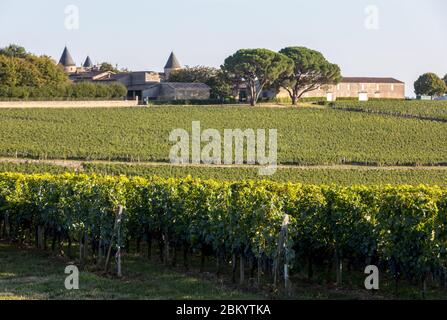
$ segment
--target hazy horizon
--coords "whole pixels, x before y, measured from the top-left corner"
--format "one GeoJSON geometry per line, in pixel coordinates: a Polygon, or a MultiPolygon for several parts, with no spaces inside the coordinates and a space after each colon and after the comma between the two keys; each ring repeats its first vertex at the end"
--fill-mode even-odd
{"type": "Polygon", "coordinates": [[[81,65],[89,54],[94,63],[106,61],[133,70],[148,70],[161,71],[171,51],[174,51],[183,65],[203,65],[219,67],[227,56],[242,48],[267,48],[277,51],[286,46],[304,46],[320,51],[332,62],[339,64],[344,76],[393,77],[406,82],[406,96],[414,96],[413,83],[421,73],[434,72],[443,77],[447,72],[447,22],[443,15],[447,10],[447,3],[442,0],[369,0],[311,1],[291,0],[277,0],[273,2],[264,0],[193,0],[187,1],[175,0],[159,2],[130,0],[125,2],[100,0],[93,3],[85,0],[49,1],[1,0],[0,5],[0,47],[13,43],[21,45],[34,54],[46,54],[58,60],[66,44],[77,65],[81,65]],[[70,4],[79,9],[79,28],[67,28],[67,18],[73,11],[65,11],[70,4]]]}

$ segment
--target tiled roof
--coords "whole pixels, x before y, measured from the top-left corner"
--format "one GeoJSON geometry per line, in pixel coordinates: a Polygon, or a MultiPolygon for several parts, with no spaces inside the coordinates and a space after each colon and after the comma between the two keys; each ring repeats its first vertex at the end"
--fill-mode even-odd
{"type": "Polygon", "coordinates": [[[404,82],[398,80],[393,78],[389,78],[371,77],[343,77],[341,82],[344,83],[398,83],[403,84],[404,82]]]}
{"type": "Polygon", "coordinates": [[[178,89],[203,89],[207,90],[211,88],[207,85],[203,83],[190,83],[172,82],[165,82],[160,84],[165,85],[167,85],[173,88],[178,89]]]}

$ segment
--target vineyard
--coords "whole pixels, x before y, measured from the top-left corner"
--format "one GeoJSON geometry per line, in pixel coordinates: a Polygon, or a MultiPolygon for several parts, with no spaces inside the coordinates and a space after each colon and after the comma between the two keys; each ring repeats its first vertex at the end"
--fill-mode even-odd
{"type": "MultiPolygon", "coordinates": [[[[362,185],[417,185],[421,184],[447,186],[447,167],[413,168],[382,168],[350,166],[348,167],[280,167],[273,176],[268,177],[268,180],[279,182],[288,182],[308,184],[334,184],[343,186],[362,185]]],[[[201,179],[210,179],[222,181],[253,180],[261,180],[266,178],[258,175],[258,169],[250,167],[220,167],[198,166],[173,166],[165,164],[153,164],[149,165],[137,164],[80,162],[78,172],[92,174],[138,176],[158,176],[164,178],[185,178],[189,176],[201,179]]],[[[76,171],[73,167],[42,163],[20,163],[0,162],[0,172],[37,173],[49,173],[58,174],[76,171]]]]}
{"type": "Polygon", "coordinates": [[[191,132],[191,121],[200,121],[202,129],[215,128],[221,132],[225,129],[278,129],[278,161],[283,164],[316,165],[349,164],[376,165],[437,165],[446,163],[447,145],[447,132],[445,123],[393,117],[328,109],[284,109],[233,107],[187,107],[162,106],[137,109],[81,109],[43,109],[21,110],[8,109],[0,110],[0,156],[24,158],[58,159],[144,161],[167,162],[172,144],[168,139],[172,129],[181,128],[191,132]]]}
{"type": "MultiPolygon", "coordinates": [[[[278,169],[275,175],[268,177],[268,180],[279,182],[290,182],[308,184],[335,184],[344,186],[359,185],[382,185],[386,184],[397,185],[416,185],[423,184],[447,186],[447,169],[443,168],[395,168],[391,169],[377,168],[363,168],[359,167],[345,168],[330,167],[322,168],[302,167],[294,168],[288,167],[278,169]]],[[[261,180],[266,178],[258,175],[258,169],[245,167],[243,168],[221,168],[189,166],[170,166],[164,165],[152,166],[121,164],[92,164],[88,163],[84,165],[85,172],[112,175],[143,176],[158,176],[166,178],[185,178],[189,176],[202,179],[211,179],[223,181],[250,180],[261,180]]]]}
{"type": "Polygon", "coordinates": [[[107,270],[111,251],[118,255],[132,244],[147,243],[147,255],[151,257],[154,246],[165,264],[183,263],[187,267],[192,255],[215,256],[217,270],[230,266],[234,278],[243,283],[248,273],[259,281],[278,282],[283,264],[291,267],[291,274],[304,270],[311,279],[315,270],[325,269],[334,271],[334,278],[341,286],[343,268],[363,270],[366,265],[374,264],[393,277],[397,286],[402,279],[424,284],[429,281],[442,287],[447,281],[447,188],[420,186],[348,187],[322,186],[260,181],[219,182],[210,180],[119,177],[65,174],[61,175],[2,173],[0,177],[0,197],[1,237],[24,243],[35,243],[41,250],[49,246],[54,250],[66,250],[68,255],[73,254],[73,246],[78,243],[80,266],[93,262],[107,270]],[[237,273],[236,261],[240,267],[237,273]]]}
{"type": "Polygon", "coordinates": [[[409,117],[423,119],[441,121],[447,121],[447,101],[371,101],[364,103],[360,103],[357,101],[344,101],[335,104],[334,107],[338,109],[364,112],[368,113],[389,115],[405,117],[409,117]]]}

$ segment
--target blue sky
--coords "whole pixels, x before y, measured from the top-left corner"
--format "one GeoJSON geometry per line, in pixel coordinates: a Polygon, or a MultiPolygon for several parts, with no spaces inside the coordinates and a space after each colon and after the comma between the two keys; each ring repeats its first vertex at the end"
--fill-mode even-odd
{"type": "Polygon", "coordinates": [[[340,65],[345,76],[391,76],[407,82],[407,95],[413,95],[413,83],[420,74],[430,71],[443,76],[447,73],[447,2],[443,0],[305,0],[158,0],[97,1],[77,0],[63,1],[45,0],[0,0],[0,46],[15,43],[25,46],[29,51],[39,54],[46,54],[58,59],[65,44],[69,48],[77,64],[81,64],[88,53],[94,62],[107,61],[135,70],[162,70],[170,51],[174,50],[183,65],[206,65],[219,67],[226,57],[238,49],[261,47],[277,50],[290,45],[306,46],[321,51],[329,60],[340,65]],[[79,30],[69,30],[65,27],[66,5],[76,5],[79,9],[79,30]],[[378,9],[378,29],[367,29],[364,22],[368,17],[364,10],[371,4],[378,9]]]}

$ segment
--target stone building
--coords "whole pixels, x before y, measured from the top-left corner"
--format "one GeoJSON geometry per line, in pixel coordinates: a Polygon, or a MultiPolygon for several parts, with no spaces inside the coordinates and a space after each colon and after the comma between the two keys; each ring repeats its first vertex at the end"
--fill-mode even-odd
{"type": "Polygon", "coordinates": [[[100,71],[98,67],[93,64],[88,55],[82,67],[77,67],[67,48],[65,48],[59,63],[69,75],[69,79],[74,82],[81,82],[83,81],[106,84],[119,83],[127,87],[129,99],[150,100],[161,100],[165,101],[184,100],[206,100],[210,98],[210,87],[202,83],[179,83],[169,82],[169,76],[174,71],[181,70],[182,66],[173,51],[171,53],[164,68],[164,72],[144,71],[115,73],[110,71],[100,71]]]}
{"type": "Polygon", "coordinates": [[[163,82],[150,85],[136,86],[133,87],[134,91],[132,91],[134,95],[140,96],[144,99],[153,100],[167,101],[184,100],[206,100],[210,98],[210,88],[206,84],[200,83],[186,83],[164,82],[163,82]]]}
{"type": "MultiPolygon", "coordinates": [[[[323,86],[313,91],[304,94],[302,98],[307,98],[324,97],[331,101],[341,98],[358,98],[361,100],[376,98],[385,99],[405,99],[405,83],[394,78],[360,77],[344,77],[338,85],[323,86]]],[[[277,98],[289,98],[289,94],[285,89],[281,89],[276,95],[277,98]]],[[[263,97],[271,97],[271,95],[267,95],[263,97]]]]}

